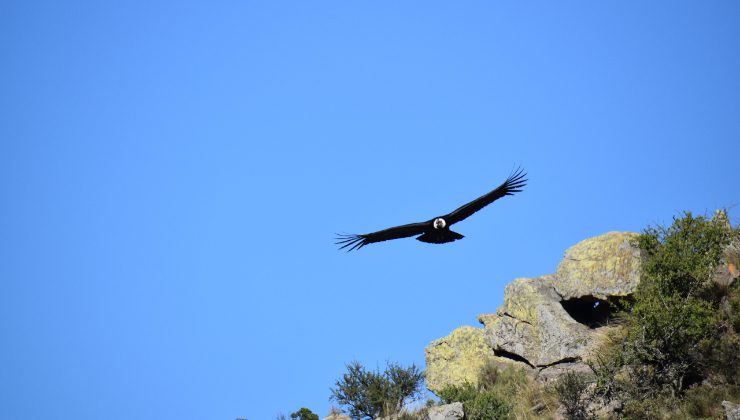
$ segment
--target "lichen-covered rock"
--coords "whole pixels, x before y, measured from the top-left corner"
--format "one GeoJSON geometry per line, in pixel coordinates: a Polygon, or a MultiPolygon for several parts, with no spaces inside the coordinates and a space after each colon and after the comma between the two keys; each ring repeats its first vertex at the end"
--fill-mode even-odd
{"type": "Polygon", "coordinates": [[[542,304],[548,304],[552,302],[559,302],[560,297],[555,291],[553,287],[555,278],[551,275],[547,275],[536,278],[517,278],[504,287],[504,304],[496,310],[498,314],[506,314],[514,318],[527,322],[531,324],[537,321],[539,315],[538,306],[542,304]]]}
{"type": "Polygon", "coordinates": [[[425,420],[460,420],[464,418],[463,404],[460,402],[453,403],[429,408],[426,414],[425,420]]]}
{"type": "Polygon", "coordinates": [[[477,384],[480,371],[484,364],[494,356],[491,348],[487,343],[482,329],[468,326],[462,326],[451,332],[448,336],[435,340],[426,347],[425,354],[426,368],[425,372],[427,388],[437,394],[448,385],[460,385],[465,382],[477,384]]]}
{"type": "Polygon", "coordinates": [[[611,232],[584,240],[566,250],[564,258],[558,266],[556,272],[555,290],[565,299],[587,296],[592,296],[601,299],[606,299],[611,296],[625,296],[631,294],[639,283],[642,260],[639,249],[630,245],[630,240],[636,237],[637,233],[627,232],[611,232]]]}
{"type": "Polygon", "coordinates": [[[526,364],[512,359],[496,356],[487,340],[483,329],[468,326],[464,326],[456,329],[447,336],[433,341],[425,350],[425,356],[426,366],[425,373],[427,388],[436,394],[449,385],[455,385],[459,386],[465,383],[478,384],[481,369],[488,363],[492,363],[503,369],[512,366],[519,368],[530,368],[526,364]]]}
{"type": "Polygon", "coordinates": [[[495,314],[479,315],[478,319],[485,327],[486,337],[494,350],[511,353],[526,359],[529,364],[540,367],[560,362],[579,360],[589,345],[591,334],[589,328],[573,320],[560,303],[560,296],[553,290],[553,276],[544,276],[539,278],[520,278],[507,285],[504,291],[504,303],[495,314]]]}
{"type": "Polygon", "coordinates": [[[720,262],[717,267],[713,276],[713,281],[720,286],[729,287],[734,281],[740,277],[740,269],[737,268],[740,263],[740,244],[736,242],[732,242],[725,247],[720,262]]]}

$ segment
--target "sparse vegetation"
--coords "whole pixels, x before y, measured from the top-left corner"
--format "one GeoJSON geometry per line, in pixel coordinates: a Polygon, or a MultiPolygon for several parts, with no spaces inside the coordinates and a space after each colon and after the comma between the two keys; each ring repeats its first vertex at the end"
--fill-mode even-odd
{"type": "Polygon", "coordinates": [[[533,419],[542,418],[553,412],[557,406],[554,396],[548,389],[539,385],[522,370],[512,367],[501,369],[493,362],[489,362],[482,367],[477,384],[465,383],[458,386],[449,386],[442,390],[439,395],[442,403],[462,402],[466,415],[466,419],[533,419]]]}

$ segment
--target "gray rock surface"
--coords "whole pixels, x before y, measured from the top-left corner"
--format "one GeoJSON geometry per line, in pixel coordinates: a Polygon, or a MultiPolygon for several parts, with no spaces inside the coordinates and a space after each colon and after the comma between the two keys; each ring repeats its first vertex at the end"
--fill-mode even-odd
{"type": "MultiPolygon", "coordinates": [[[[426,408],[411,413],[414,418],[420,420],[462,420],[464,417],[463,404],[459,402],[449,404],[426,408]]],[[[375,420],[398,420],[403,414],[396,414],[389,416],[379,418],[375,420]]]]}
{"type": "Polygon", "coordinates": [[[464,418],[463,404],[459,402],[449,404],[435,407],[433,407],[428,410],[426,420],[460,420],[464,418]]]}
{"type": "Polygon", "coordinates": [[[588,327],[575,321],[565,310],[560,302],[561,298],[553,288],[554,276],[545,276],[538,278],[518,278],[504,288],[504,303],[495,314],[479,315],[478,320],[485,326],[486,336],[490,345],[494,350],[507,352],[525,358],[530,365],[539,367],[551,365],[560,362],[568,362],[580,359],[590,342],[591,332],[588,327]]]}
{"type": "Polygon", "coordinates": [[[722,405],[724,409],[725,413],[725,420],[740,420],[740,404],[733,403],[728,401],[722,401],[722,405]]]}

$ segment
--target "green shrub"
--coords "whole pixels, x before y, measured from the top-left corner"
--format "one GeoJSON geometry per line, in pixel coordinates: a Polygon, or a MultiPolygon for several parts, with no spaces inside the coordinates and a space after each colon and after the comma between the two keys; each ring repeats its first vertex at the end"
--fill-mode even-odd
{"type": "Polygon", "coordinates": [[[529,385],[525,371],[521,369],[510,366],[504,369],[499,369],[494,362],[489,362],[482,367],[480,379],[480,387],[485,390],[490,390],[502,396],[515,396],[524,388],[529,385]]]}
{"type": "MultiPolygon", "coordinates": [[[[442,403],[463,402],[467,419],[476,418],[484,419],[489,418],[503,419],[516,417],[521,418],[529,418],[532,407],[539,403],[541,408],[546,408],[549,404],[545,401],[539,401],[542,396],[537,386],[528,378],[523,370],[512,367],[501,369],[492,361],[482,367],[476,384],[466,382],[460,385],[449,385],[438,393],[442,403]]],[[[531,413],[532,416],[538,413],[531,413]]]]}
{"type": "Polygon", "coordinates": [[[335,381],[336,388],[331,388],[331,398],[341,405],[346,407],[350,416],[354,418],[374,418],[399,413],[405,402],[414,399],[420,395],[424,378],[422,372],[413,364],[407,368],[403,368],[399,365],[394,363],[388,363],[384,372],[374,371],[367,371],[360,363],[355,361],[347,365],[347,371],[340,380],[335,381]]]}
{"type": "Polygon", "coordinates": [[[296,412],[295,412],[290,415],[291,419],[296,420],[319,420],[319,419],[318,415],[314,414],[310,409],[303,407],[301,409],[296,412]]]}
{"type": "Polygon", "coordinates": [[[567,415],[569,419],[585,419],[590,417],[588,409],[589,399],[587,393],[587,383],[583,375],[568,371],[566,374],[561,376],[555,386],[555,390],[558,396],[559,401],[564,407],[567,415]]]}
{"type": "Polygon", "coordinates": [[[463,402],[466,420],[492,420],[507,419],[511,418],[511,405],[506,403],[505,400],[494,393],[489,391],[485,391],[477,394],[472,400],[463,402]]]}
{"type": "Polygon", "coordinates": [[[461,385],[449,385],[442,389],[439,393],[440,400],[445,404],[449,404],[455,402],[463,402],[472,400],[479,393],[479,389],[476,385],[466,382],[461,385]]]}
{"type": "Polygon", "coordinates": [[[689,212],[685,212],[683,218],[674,218],[673,223],[670,227],[648,227],[637,239],[637,245],[648,255],[643,265],[643,281],[647,276],[648,282],[641,281],[641,284],[657,287],[661,295],[677,294],[683,297],[696,294],[711,286],[710,280],[732,236],[732,230],[721,220],[709,220],[701,216],[695,217],[689,212]]]}
{"type": "Polygon", "coordinates": [[[497,383],[502,384],[506,379],[502,378],[502,381],[499,380],[500,369],[494,362],[490,360],[482,366],[478,376],[479,380],[478,382],[481,389],[486,390],[491,390],[495,387],[497,383]]]}
{"type": "Polygon", "coordinates": [[[622,418],[639,420],[644,419],[658,419],[664,417],[660,414],[664,411],[665,401],[647,398],[645,399],[630,399],[625,402],[622,412],[622,418]]]}

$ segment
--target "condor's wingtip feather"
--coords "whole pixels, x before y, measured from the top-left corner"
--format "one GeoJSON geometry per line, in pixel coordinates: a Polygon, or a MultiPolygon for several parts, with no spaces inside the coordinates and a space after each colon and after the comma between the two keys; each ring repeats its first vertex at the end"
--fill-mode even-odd
{"type": "Polygon", "coordinates": [[[347,252],[357,249],[359,249],[366,245],[366,239],[363,235],[351,234],[337,234],[336,238],[334,238],[338,241],[334,243],[337,245],[343,245],[339,247],[340,250],[348,247],[347,252]]]}
{"type": "Polygon", "coordinates": [[[522,187],[526,186],[528,179],[524,178],[528,175],[520,165],[514,170],[512,172],[504,184],[508,186],[507,191],[508,189],[507,195],[511,195],[511,193],[520,192],[522,187]]]}
{"type": "MultiPolygon", "coordinates": [[[[512,171],[507,181],[519,181],[523,178],[527,176],[527,174],[521,166],[518,166],[516,169],[512,170],[512,171]]],[[[527,181],[525,178],[523,181],[527,181]]]]}

